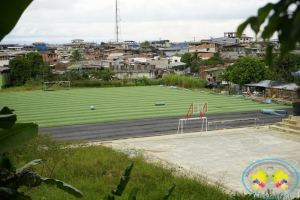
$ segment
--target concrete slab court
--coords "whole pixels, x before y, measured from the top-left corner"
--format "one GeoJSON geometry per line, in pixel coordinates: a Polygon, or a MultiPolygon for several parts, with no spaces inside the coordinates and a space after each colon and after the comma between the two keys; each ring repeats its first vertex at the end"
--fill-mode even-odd
{"type": "MultiPolygon", "coordinates": [[[[269,158],[282,160],[291,164],[300,174],[300,135],[296,135],[270,130],[268,126],[264,126],[257,129],[252,127],[246,128],[231,129],[192,133],[167,135],[161,136],[114,140],[105,145],[121,150],[132,149],[142,150],[146,153],[167,162],[181,167],[188,172],[200,174],[214,182],[219,182],[227,188],[234,191],[242,192],[246,194],[248,193],[244,187],[242,181],[242,176],[245,169],[251,164],[256,161],[269,158]]],[[[297,197],[300,192],[300,185],[291,193],[291,197],[297,197]]]]}

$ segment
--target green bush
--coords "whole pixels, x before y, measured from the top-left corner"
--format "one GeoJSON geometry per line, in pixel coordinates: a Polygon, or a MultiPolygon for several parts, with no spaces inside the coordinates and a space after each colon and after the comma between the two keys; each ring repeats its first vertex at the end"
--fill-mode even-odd
{"type": "Polygon", "coordinates": [[[230,94],[232,95],[236,95],[237,93],[237,91],[235,90],[230,90],[230,94]]]}
{"type": "Polygon", "coordinates": [[[225,86],[223,84],[219,84],[221,85],[218,85],[218,89],[223,90],[225,89],[225,86]]]}
{"type": "Polygon", "coordinates": [[[174,74],[169,74],[167,75],[162,77],[161,82],[161,84],[170,86],[171,85],[187,88],[204,88],[207,81],[202,79],[197,79],[192,77],[182,76],[174,74]]]}
{"type": "Polygon", "coordinates": [[[136,86],[134,82],[130,81],[126,83],[126,86],[136,86]]]}

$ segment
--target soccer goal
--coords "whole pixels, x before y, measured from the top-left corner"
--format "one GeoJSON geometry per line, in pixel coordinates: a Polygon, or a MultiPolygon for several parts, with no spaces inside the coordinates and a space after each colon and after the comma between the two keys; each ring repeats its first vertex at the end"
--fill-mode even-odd
{"type": "Polygon", "coordinates": [[[208,125],[207,121],[207,117],[204,117],[205,113],[209,112],[208,111],[208,103],[191,103],[190,107],[185,118],[184,119],[180,119],[179,122],[178,126],[178,130],[177,135],[180,131],[181,128],[181,133],[183,133],[183,126],[184,122],[191,120],[202,120],[202,125],[201,131],[202,133],[204,127],[206,132],[207,130],[208,125]],[[191,118],[191,115],[195,113],[199,114],[199,116],[195,118],[191,118]]]}
{"type": "Polygon", "coordinates": [[[64,90],[70,90],[70,81],[53,81],[51,82],[44,82],[43,85],[43,90],[45,91],[49,91],[64,90]]]}

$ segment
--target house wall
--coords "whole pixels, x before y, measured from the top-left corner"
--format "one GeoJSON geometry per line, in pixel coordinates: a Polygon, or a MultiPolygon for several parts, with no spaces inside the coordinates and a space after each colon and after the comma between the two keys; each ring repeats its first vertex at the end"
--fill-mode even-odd
{"type": "Polygon", "coordinates": [[[9,56],[0,56],[0,60],[9,60],[9,56]]]}
{"type": "Polygon", "coordinates": [[[266,93],[267,97],[272,97],[275,93],[276,97],[281,98],[292,97],[290,98],[298,99],[300,97],[299,95],[299,91],[286,90],[273,88],[266,88],[266,93]]]}
{"type": "Polygon", "coordinates": [[[37,48],[41,48],[40,52],[41,51],[46,51],[46,45],[34,45],[34,48],[39,49],[37,48]]]}
{"type": "Polygon", "coordinates": [[[96,59],[94,58],[98,55],[93,55],[85,54],[84,57],[86,59],[96,59]]]}
{"type": "Polygon", "coordinates": [[[1,60],[0,58],[0,67],[3,67],[5,65],[9,65],[9,60],[1,60]]]}
{"type": "Polygon", "coordinates": [[[182,55],[189,52],[189,49],[187,48],[178,50],[170,51],[165,51],[165,55],[170,56],[172,56],[177,53],[179,54],[183,54],[182,55]]]}
{"type": "Polygon", "coordinates": [[[57,54],[50,54],[44,53],[40,53],[40,55],[42,55],[44,63],[45,62],[55,62],[59,59],[58,58],[57,54]]]}
{"type": "Polygon", "coordinates": [[[147,59],[147,62],[151,65],[155,65],[156,69],[157,68],[167,69],[169,64],[169,61],[167,60],[155,60],[147,59]]]}
{"type": "Polygon", "coordinates": [[[153,58],[153,55],[137,54],[134,54],[134,56],[136,56],[140,58],[153,58]]]}
{"type": "Polygon", "coordinates": [[[113,70],[115,73],[115,77],[116,75],[119,79],[123,79],[124,75],[128,75],[128,77],[133,78],[143,77],[144,76],[148,78],[155,78],[155,66],[153,65],[126,65],[128,66],[120,65],[113,65],[115,66],[110,66],[110,70],[113,70]]]}
{"type": "Polygon", "coordinates": [[[173,56],[171,59],[171,63],[173,63],[180,62],[181,58],[182,57],[177,56],[173,56]]]}
{"type": "Polygon", "coordinates": [[[213,43],[202,43],[204,44],[193,45],[189,47],[189,52],[193,53],[194,52],[212,52],[214,53],[218,51],[217,46],[213,43]]]}
{"type": "Polygon", "coordinates": [[[66,71],[69,66],[70,68],[71,63],[70,62],[64,63],[60,62],[56,64],[54,69],[57,70],[61,71],[65,69],[66,71]]]}
{"type": "Polygon", "coordinates": [[[214,53],[198,53],[198,57],[202,56],[200,57],[203,59],[208,59],[212,57],[214,57],[214,53]]]}
{"type": "Polygon", "coordinates": [[[241,57],[245,57],[246,55],[245,51],[244,53],[234,52],[228,52],[222,51],[224,52],[220,52],[220,55],[222,59],[226,59],[225,58],[232,60],[236,60],[240,58],[241,57]]]}
{"type": "Polygon", "coordinates": [[[124,53],[124,51],[119,49],[115,49],[117,50],[112,50],[105,52],[105,54],[103,55],[107,56],[111,54],[120,53],[124,53]]]}
{"type": "Polygon", "coordinates": [[[133,72],[132,71],[131,76],[129,72],[115,72],[115,77],[116,75],[119,79],[123,79],[124,77],[124,75],[126,75],[131,78],[134,79],[139,77],[143,77],[144,76],[148,78],[155,78],[155,76],[154,72],[133,72]]]}

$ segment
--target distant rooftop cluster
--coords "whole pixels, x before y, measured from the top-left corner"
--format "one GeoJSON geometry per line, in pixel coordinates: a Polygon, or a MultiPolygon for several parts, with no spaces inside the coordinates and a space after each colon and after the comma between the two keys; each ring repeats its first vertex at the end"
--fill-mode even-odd
{"type": "MultiPolygon", "coordinates": [[[[172,71],[177,74],[192,74],[190,68],[186,67],[186,63],[181,62],[181,56],[187,53],[197,56],[203,60],[207,60],[218,54],[225,64],[231,64],[241,57],[249,56],[261,58],[265,57],[265,50],[268,42],[255,42],[252,37],[247,36],[244,34],[239,38],[236,37],[236,32],[224,32],[224,36],[218,37],[203,38],[199,41],[183,42],[173,42],[167,39],[149,40],[141,42],[137,42],[133,40],[126,40],[122,42],[117,42],[111,41],[98,43],[94,41],[86,41],[83,39],[72,39],[69,43],[57,44],[50,44],[45,41],[34,42],[30,45],[8,44],[0,44],[0,67],[2,71],[7,69],[10,60],[17,56],[25,56],[32,51],[40,54],[45,62],[49,62],[52,70],[56,74],[61,74],[69,70],[100,70],[108,68],[114,71],[117,78],[121,79],[126,75],[132,78],[145,76],[151,78],[160,77],[172,71]],[[78,50],[82,61],[73,62],[73,52],[78,50]]],[[[224,71],[224,66],[206,66],[198,73],[199,78],[203,78],[211,82],[215,82],[217,75],[224,71]]],[[[277,41],[268,41],[274,43],[274,52],[276,53],[280,47],[277,41]]]]}

